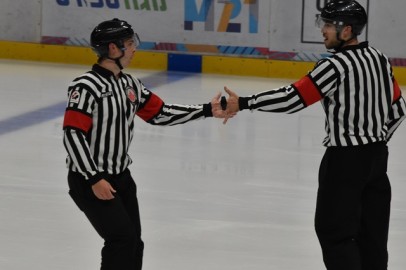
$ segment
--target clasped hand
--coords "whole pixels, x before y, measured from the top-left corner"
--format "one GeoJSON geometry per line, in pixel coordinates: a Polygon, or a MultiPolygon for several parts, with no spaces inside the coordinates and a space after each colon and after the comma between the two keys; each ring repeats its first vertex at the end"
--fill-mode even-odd
{"type": "Polygon", "coordinates": [[[239,101],[239,96],[231,90],[226,87],[224,87],[225,92],[230,96],[226,99],[226,104],[221,105],[221,97],[222,99],[221,92],[220,92],[213,98],[211,102],[212,110],[213,117],[217,118],[221,118],[225,120],[223,120],[223,124],[226,124],[228,120],[229,119],[235,116],[239,110],[239,106],[238,99],[239,101]]]}

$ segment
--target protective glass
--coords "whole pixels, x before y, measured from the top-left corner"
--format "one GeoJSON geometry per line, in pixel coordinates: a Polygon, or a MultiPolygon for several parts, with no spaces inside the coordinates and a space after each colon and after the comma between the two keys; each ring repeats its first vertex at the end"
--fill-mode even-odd
{"type": "Polygon", "coordinates": [[[321,29],[325,27],[326,26],[343,26],[344,24],[343,22],[337,21],[326,19],[321,17],[321,14],[316,14],[316,19],[315,23],[316,27],[317,27],[321,29]]]}
{"type": "MultiPolygon", "coordinates": [[[[124,42],[129,45],[123,45],[126,46],[130,46],[136,48],[134,49],[138,48],[141,42],[139,37],[137,33],[134,33],[133,37],[131,38],[125,39],[124,42]]],[[[126,49],[125,47],[124,50],[126,49]]]]}
{"type": "Polygon", "coordinates": [[[138,48],[141,42],[139,37],[137,33],[134,33],[133,39],[134,43],[134,47],[137,48],[138,48]]]}

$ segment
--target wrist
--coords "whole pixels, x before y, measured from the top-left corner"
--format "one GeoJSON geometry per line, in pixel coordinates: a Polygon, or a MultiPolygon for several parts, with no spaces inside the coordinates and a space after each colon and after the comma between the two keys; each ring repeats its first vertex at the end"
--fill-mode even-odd
{"type": "Polygon", "coordinates": [[[95,174],[95,175],[88,179],[88,180],[91,186],[92,185],[93,185],[97,183],[103,179],[106,179],[107,174],[104,172],[99,172],[95,174]]]}
{"type": "Polygon", "coordinates": [[[248,105],[249,97],[239,97],[238,99],[239,109],[240,111],[245,109],[249,109],[249,103],[248,105]]]}
{"type": "Polygon", "coordinates": [[[206,103],[208,104],[203,104],[203,113],[204,117],[213,117],[212,106],[212,104],[210,103],[206,103]]]}

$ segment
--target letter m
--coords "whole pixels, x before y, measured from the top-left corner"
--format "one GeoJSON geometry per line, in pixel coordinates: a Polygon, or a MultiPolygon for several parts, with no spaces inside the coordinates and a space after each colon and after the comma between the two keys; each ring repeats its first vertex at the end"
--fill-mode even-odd
{"type": "Polygon", "coordinates": [[[199,9],[197,5],[197,0],[184,0],[184,8],[185,12],[184,29],[187,30],[193,30],[193,22],[205,22],[205,31],[214,31],[214,6],[213,4],[214,0],[203,0],[199,9]]]}

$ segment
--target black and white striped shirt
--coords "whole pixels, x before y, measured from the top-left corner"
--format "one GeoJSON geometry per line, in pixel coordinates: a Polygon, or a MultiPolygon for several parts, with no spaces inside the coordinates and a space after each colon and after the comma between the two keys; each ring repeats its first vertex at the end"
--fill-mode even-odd
{"type": "Polygon", "coordinates": [[[137,115],[147,122],[154,125],[173,125],[182,124],[186,122],[212,116],[210,103],[199,105],[186,105],[166,104],[156,95],[150,91],[137,79],[128,74],[122,73],[117,79],[112,72],[98,65],[94,65],[92,70],[75,79],[68,88],[68,102],[64,118],[64,144],[68,153],[67,165],[70,170],[83,174],[92,184],[109,175],[114,175],[123,172],[131,162],[128,152],[133,136],[134,124],[133,118],[137,115]]]}
{"type": "Polygon", "coordinates": [[[356,146],[381,141],[388,141],[396,129],[404,119],[406,114],[406,104],[401,95],[401,91],[393,75],[391,66],[388,58],[375,48],[369,46],[366,41],[357,45],[345,47],[330,57],[319,61],[311,72],[300,80],[291,85],[253,95],[249,97],[241,97],[239,101],[241,110],[246,109],[270,112],[279,112],[292,113],[300,110],[320,100],[326,113],[325,129],[327,134],[323,142],[323,146],[356,146]]]}

